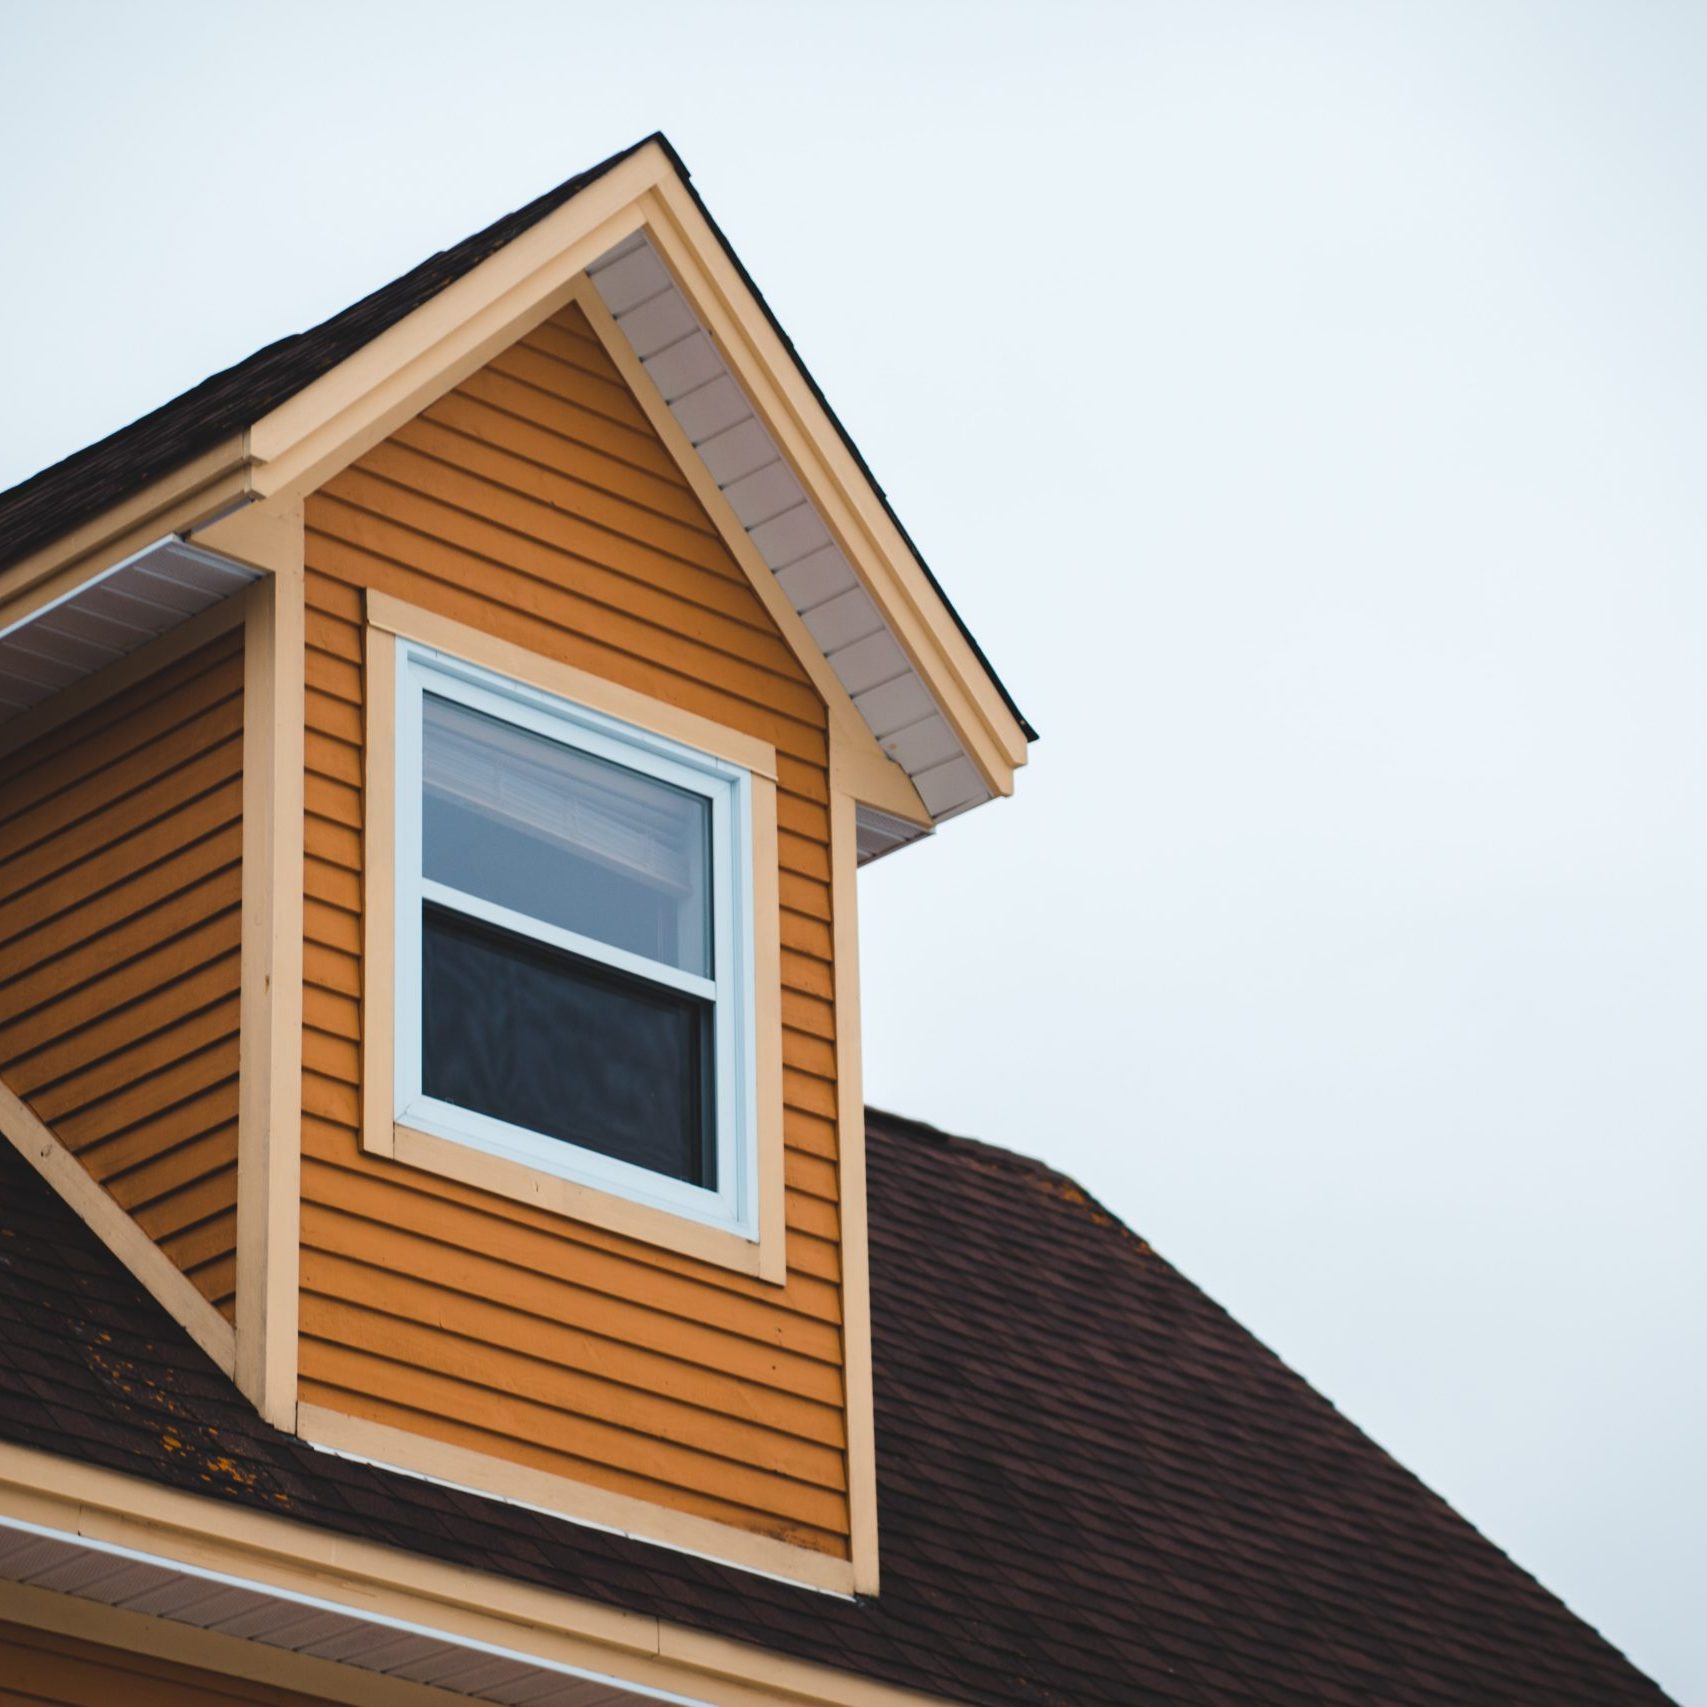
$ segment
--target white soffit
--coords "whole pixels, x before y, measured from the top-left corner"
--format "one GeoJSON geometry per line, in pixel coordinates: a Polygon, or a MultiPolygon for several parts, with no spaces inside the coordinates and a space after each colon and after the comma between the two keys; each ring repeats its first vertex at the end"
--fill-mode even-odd
{"type": "Polygon", "coordinates": [[[0,723],[89,677],[206,609],[239,592],[258,576],[258,572],[187,544],[173,535],[144,548],[63,597],[0,630],[0,723]]]}
{"type": "Polygon", "coordinates": [[[244,1640],[369,1673],[437,1687],[464,1698],[516,1707],[653,1707],[659,1702],[705,1707],[689,1697],[635,1689],[610,1678],[312,1596],[291,1593],[112,1545],[6,1520],[0,1523],[0,1579],[244,1640]]]}
{"type": "MultiPolygon", "coordinates": [[[[587,269],[599,294],[778,583],[802,618],[882,748],[909,775],[932,819],[939,822],[992,798],[978,771],[848,562],[644,232],[638,232],[618,244],[587,269]]],[[[860,856],[862,863],[920,835],[917,826],[860,808],[860,856]]]]}

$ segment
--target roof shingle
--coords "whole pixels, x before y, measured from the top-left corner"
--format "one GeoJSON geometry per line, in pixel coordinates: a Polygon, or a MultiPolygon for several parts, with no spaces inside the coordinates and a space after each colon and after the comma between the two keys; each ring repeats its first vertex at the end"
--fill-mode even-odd
{"type": "Polygon", "coordinates": [[[986,1707],[1132,1707],[1132,1703],[1233,1704],[1660,1704],[1657,1688],[1071,1181],[1040,1164],[885,1115],[871,1114],[869,1171],[883,1593],[851,1603],[322,1453],[264,1425],[208,1361],[9,1148],[0,1144],[0,1438],[721,1634],[895,1684],[986,1707]]]}

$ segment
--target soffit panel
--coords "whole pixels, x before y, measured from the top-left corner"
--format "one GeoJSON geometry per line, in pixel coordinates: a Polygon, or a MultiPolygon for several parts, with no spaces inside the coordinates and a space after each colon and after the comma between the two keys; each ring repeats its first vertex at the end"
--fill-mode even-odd
{"type": "Polygon", "coordinates": [[[0,724],[90,677],[211,607],[241,592],[259,572],[200,549],[172,536],[146,547],[68,594],[0,630],[0,724]]]}
{"type": "Polygon", "coordinates": [[[337,1604],[240,1583],[170,1561],[7,1523],[0,1525],[0,1580],[69,1596],[384,1676],[439,1687],[470,1699],[522,1707],[654,1707],[660,1700],[694,1706],[681,1696],[638,1691],[606,1678],[550,1666],[444,1633],[399,1625],[337,1604]]]}
{"type": "MultiPolygon", "coordinates": [[[[610,313],[779,585],[809,630],[882,749],[908,774],[937,823],[993,798],[979,772],[856,574],[644,231],[625,239],[587,269],[610,313]]],[[[860,859],[866,862],[927,832],[861,807],[860,859]]]]}

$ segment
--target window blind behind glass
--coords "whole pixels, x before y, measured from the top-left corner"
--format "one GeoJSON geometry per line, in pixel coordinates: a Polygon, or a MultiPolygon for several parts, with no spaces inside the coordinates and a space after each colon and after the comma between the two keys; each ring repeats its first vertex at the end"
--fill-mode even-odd
{"type": "Polygon", "coordinates": [[[423,696],[424,875],[510,908],[704,975],[710,975],[708,887],[710,804],[706,799],[431,694],[423,696]]]}

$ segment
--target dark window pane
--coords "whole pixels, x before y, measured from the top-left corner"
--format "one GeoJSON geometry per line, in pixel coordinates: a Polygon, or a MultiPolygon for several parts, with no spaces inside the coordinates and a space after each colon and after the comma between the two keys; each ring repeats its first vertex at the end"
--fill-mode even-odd
{"type": "Polygon", "coordinates": [[[423,915],[422,1089],[435,1098],[707,1188],[716,1188],[714,1149],[710,1141],[712,1090],[710,1004],[430,905],[423,915]]]}

